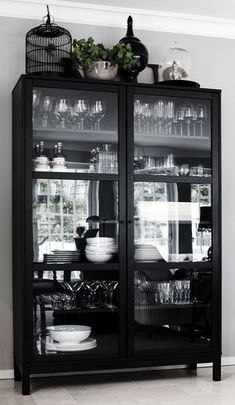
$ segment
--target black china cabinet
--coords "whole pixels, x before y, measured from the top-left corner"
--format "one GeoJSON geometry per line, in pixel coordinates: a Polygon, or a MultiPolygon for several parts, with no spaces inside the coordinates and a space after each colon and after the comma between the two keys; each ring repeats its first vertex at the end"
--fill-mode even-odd
{"type": "Polygon", "coordinates": [[[194,370],[198,363],[213,362],[213,380],[220,380],[221,352],[221,272],[220,141],[220,91],[116,82],[104,82],[22,76],[13,90],[13,275],[14,303],[14,358],[15,380],[22,380],[22,392],[27,395],[30,391],[30,377],[36,374],[73,372],[171,365],[186,365],[194,370]],[[70,337],[81,326],[86,329],[84,340],[64,341],[63,333],[70,337]]]}

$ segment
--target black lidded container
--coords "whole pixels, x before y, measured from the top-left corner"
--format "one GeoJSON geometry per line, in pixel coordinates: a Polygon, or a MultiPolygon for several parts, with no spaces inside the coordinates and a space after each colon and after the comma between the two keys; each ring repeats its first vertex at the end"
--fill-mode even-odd
{"type": "Polygon", "coordinates": [[[122,43],[130,43],[132,48],[132,52],[134,53],[135,57],[139,59],[140,63],[140,66],[135,66],[133,69],[126,71],[123,70],[122,73],[127,81],[131,81],[136,82],[138,74],[147,66],[148,62],[148,51],[144,44],[140,41],[140,39],[134,36],[133,29],[133,19],[130,15],[127,20],[127,31],[126,36],[122,38],[119,42],[122,43]]]}

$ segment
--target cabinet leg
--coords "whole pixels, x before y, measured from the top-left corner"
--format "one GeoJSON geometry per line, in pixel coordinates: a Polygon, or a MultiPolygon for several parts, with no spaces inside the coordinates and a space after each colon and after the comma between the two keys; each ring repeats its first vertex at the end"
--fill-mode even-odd
{"type": "Polygon", "coordinates": [[[197,369],[197,363],[191,363],[188,365],[188,369],[191,370],[196,371],[197,369]]]}
{"type": "Polygon", "coordinates": [[[21,381],[21,373],[19,368],[16,362],[15,357],[14,360],[14,381],[21,381]]]}
{"type": "Polygon", "coordinates": [[[28,367],[24,367],[22,370],[22,395],[30,395],[30,374],[29,369],[28,367]]]}
{"type": "Polygon", "coordinates": [[[213,363],[213,380],[216,381],[221,381],[221,357],[219,356],[213,363]]]}

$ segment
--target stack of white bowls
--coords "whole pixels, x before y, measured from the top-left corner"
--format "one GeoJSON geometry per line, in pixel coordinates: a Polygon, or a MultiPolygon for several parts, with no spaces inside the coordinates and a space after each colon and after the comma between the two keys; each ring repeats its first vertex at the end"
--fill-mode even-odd
{"type": "Polygon", "coordinates": [[[113,257],[116,251],[115,240],[114,238],[106,237],[96,237],[92,238],[87,238],[86,241],[87,244],[85,249],[86,257],[89,261],[94,262],[98,262],[102,263],[110,261],[113,257]]]}

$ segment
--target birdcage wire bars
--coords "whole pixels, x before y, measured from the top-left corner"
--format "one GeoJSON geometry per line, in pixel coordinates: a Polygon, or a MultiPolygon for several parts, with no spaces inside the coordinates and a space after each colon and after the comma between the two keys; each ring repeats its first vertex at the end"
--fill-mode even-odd
{"type": "Polygon", "coordinates": [[[26,74],[38,74],[42,75],[47,74],[68,75],[68,61],[70,60],[71,56],[72,37],[69,31],[59,26],[53,22],[51,22],[51,18],[49,8],[47,8],[48,12],[43,20],[43,24],[33,28],[26,33],[26,74]]]}

